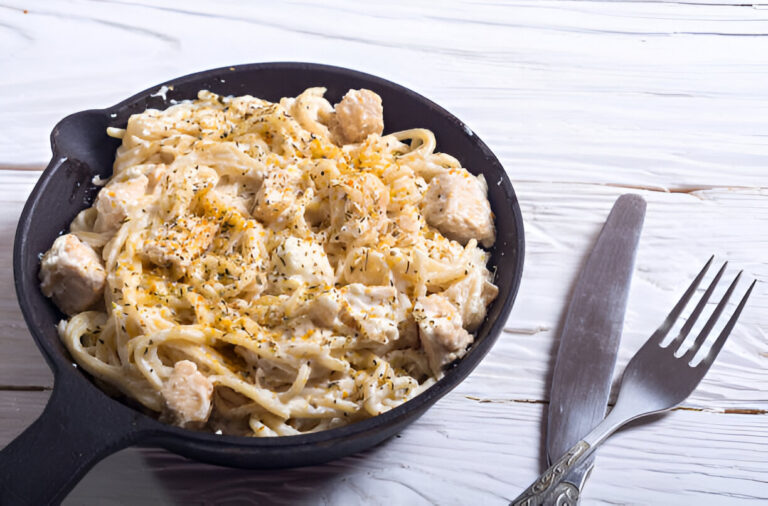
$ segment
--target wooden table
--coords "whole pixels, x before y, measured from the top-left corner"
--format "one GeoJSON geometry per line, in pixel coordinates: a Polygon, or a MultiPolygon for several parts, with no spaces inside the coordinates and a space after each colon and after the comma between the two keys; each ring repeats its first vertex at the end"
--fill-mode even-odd
{"type": "Polygon", "coordinates": [[[285,60],[324,62],[370,72],[413,88],[463,118],[500,158],[514,183],[525,218],[527,249],[525,272],[518,300],[497,345],[470,378],[399,436],[367,452],[323,466],[277,472],[244,472],[195,463],[155,448],[127,448],[97,465],[67,498],[67,504],[250,504],[505,504],[536,476],[542,467],[542,435],[558,327],[574,278],[617,195],[636,192],[648,201],[647,217],[638,255],[617,372],[661,320],[705,259],[712,253],[759,281],[750,303],[716,365],[682,409],[622,431],[600,450],[595,471],[584,493],[584,504],[757,504],[768,500],[768,59],[768,4],[732,5],[707,1],[639,2],[512,1],[491,5],[450,1],[425,5],[403,0],[365,6],[361,2],[279,3],[68,1],[30,2],[0,1],[0,322],[0,445],[5,445],[40,414],[52,387],[52,377],[25,327],[12,288],[12,242],[21,205],[50,157],[47,136],[57,120],[78,110],[108,106],[155,83],[194,71],[238,63],[285,60]]]}

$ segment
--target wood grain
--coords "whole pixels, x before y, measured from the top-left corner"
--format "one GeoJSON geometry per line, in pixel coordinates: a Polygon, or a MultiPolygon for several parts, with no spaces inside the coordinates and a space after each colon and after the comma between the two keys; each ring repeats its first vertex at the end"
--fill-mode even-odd
{"type": "Polygon", "coordinates": [[[47,136],[57,120],[78,110],[108,106],[147,87],[196,70],[255,61],[302,60],[336,64],[378,74],[426,94],[465,120],[494,150],[519,181],[583,181],[661,188],[697,188],[715,186],[766,186],[764,171],[768,148],[765,138],[768,94],[765,65],[768,52],[768,9],[746,6],[608,2],[516,1],[483,6],[453,0],[442,3],[439,9],[402,0],[379,6],[346,2],[275,4],[228,3],[226,8],[206,2],[76,2],[56,0],[33,6],[19,0],[5,0],[1,5],[0,42],[5,49],[0,61],[8,76],[0,82],[0,111],[14,133],[0,135],[0,164],[45,164],[49,156],[47,136]],[[87,30],[89,36],[59,37],[87,30]]]}
{"type": "Polygon", "coordinates": [[[14,289],[12,261],[14,237],[18,219],[27,196],[31,191],[40,173],[34,172],[10,171],[0,171],[0,286],[4,287],[0,292],[0,388],[8,386],[19,387],[51,387],[53,382],[52,376],[33,340],[27,328],[20,311],[14,289]]]}
{"type": "Polygon", "coordinates": [[[12,289],[12,241],[21,206],[50,155],[47,138],[56,121],[78,110],[108,106],[156,83],[205,68],[260,61],[317,61],[370,72],[413,88],[460,116],[500,157],[514,183],[525,218],[527,249],[524,277],[516,305],[496,346],[471,376],[402,435],[366,453],[319,467],[268,473],[236,471],[191,462],[158,449],[127,449],[99,463],[67,499],[68,504],[201,503],[340,504],[505,504],[542,468],[540,441],[560,321],[573,282],[614,200],[624,192],[637,192],[648,201],[648,212],[637,260],[617,372],[654,329],[710,254],[730,262],[727,276],[743,268],[746,277],[759,279],[752,299],[716,364],[682,410],[619,433],[599,452],[596,470],[585,492],[584,504],[758,504],[768,501],[768,256],[768,4],[716,1],[511,1],[484,3],[449,0],[438,6],[397,0],[381,4],[342,1],[284,3],[57,0],[41,3],[0,0],[0,235],[0,327],[0,446],[5,445],[40,413],[53,381],[25,326],[12,289]]]}
{"type": "MultiPolygon", "coordinates": [[[[400,435],[364,453],[324,465],[293,470],[249,472],[195,463],[160,449],[132,448],[119,452],[97,465],[69,496],[65,504],[253,504],[441,504],[505,504],[534,478],[539,461],[540,420],[546,406],[539,404],[508,402],[480,404],[459,394],[443,400],[400,435]]],[[[595,471],[584,493],[584,504],[740,504],[768,500],[768,462],[764,457],[768,449],[768,417],[676,411],[651,422],[633,426],[614,436],[598,453],[595,471]]],[[[0,446],[4,445],[41,411],[47,392],[0,392],[0,413],[14,413],[13,418],[0,423],[0,446]]]]}
{"type": "MultiPolygon", "coordinates": [[[[618,363],[619,371],[665,316],[708,256],[714,254],[735,264],[731,271],[744,268],[746,276],[760,281],[726,348],[700,387],[686,402],[685,406],[710,409],[768,409],[768,375],[764,374],[768,363],[765,314],[768,309],[768,264],[758,261],[768,245],[768,232],[745,234],[742,230],[759,230],[768,220],[768,190],[710,189],[693,194],[640,191],[649,204],[631,289],[618,363]],[[731,227],[737,221],[745,228],[731,227]]],[[[559,325],[571,285],[615,199],[626,190],[617,187],[576,184],[518,182],[517,186],[527,230],[527,258],[520,295],[500,340],[472,377],[459,388],[462,393],[488,399],[546,400],[559,325]]],[[[0,293],[0,321],[8,331],[0,343],[3,356],[25,358],[6,362],[0,370],[0,385],[50,387],[53,381],[26,328],[12,292],[0,293]]],[[[0,188],[0,274],[11,284],[11,251],[12,235],[20,208],[37,174],[20,172],[0,172],[0,181],[8,182],[0,188]]]]}

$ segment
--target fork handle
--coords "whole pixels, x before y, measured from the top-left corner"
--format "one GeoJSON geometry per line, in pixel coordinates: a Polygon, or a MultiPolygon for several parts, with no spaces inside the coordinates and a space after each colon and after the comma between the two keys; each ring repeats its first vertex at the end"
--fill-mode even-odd
{"type": "MultiPolygon", "coordinates": [[[[572,447],[557,461],[549,468],[530,486],[519,496],[511,502],[512,506],[539,506],[543,505],[545,500],[551,495],[559,492],[562,488],[558,487],[569,473],[572,470],[580,465],[592,453],[595,448],[585,441],[581,440],[572,447]]],[[[578,500],[578,490],[576,490],[576,500],[578,500]]],[[[571,502],[566,504],[575,504],[575,502],[571,502]]]]}
{"type": "Polygon", "coordinates": [[[638,412],[632,404],[624,402],[620,391],[619,396],[614,407],[601,422],[571,448],[557,461],[551,466],[530,486],[520,495],[512,501],[511,506],[541,506],[549,503],[549,499],[555,494],[560,495],[557,488],[573,470],[581,465],[592,455],[596,448],[620,427],[630,421],[650,412],[638,412]]]}
{"type": "Polygon", "coordinates": [[[546,499],[548,506],[576,506],[579,504],[580,496],[580,489],[571,483],[564,481],[558,485],[546,499]]]}

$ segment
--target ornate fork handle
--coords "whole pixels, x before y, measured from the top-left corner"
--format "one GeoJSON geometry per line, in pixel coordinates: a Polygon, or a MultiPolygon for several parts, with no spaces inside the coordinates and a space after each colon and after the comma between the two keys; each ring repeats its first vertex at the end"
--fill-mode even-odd
{"type": "Polygon", "coordinates": [[[572,484],[567,482],[561,482],[555,489],[549,497],[550,501],[547,503],[553,506],[577,506],[579,499],[580,492],[578,488],[572,484]]]}
{"type": "Polygon", "coordinates": [[[583,440],[577,443],[570,449],[556,462],[539,477],[534,483],[512,502],[512,506],[541,506],[545,500],[551,497],[556,500],[555,505],[562,506],[577,503],[579,492],[577,488],[562,482],[572,469],[576,468],[580,464],[591,454],[591,446],[583,440]]]}
{"type": "Polygon", "coordinates": [[[603,420],[539,477],[534,483],[512,502],[512,506],[540,506],[554,498],[558,501],[567,499],[558,487],[570,473],[594,452],[595,448],[620,427],[630,421],[644,416],[669,410],[684,401],[701,381],[724,344],[740,315],[756,282],[752,283],[707,353],[696,365],[691,365],[691,361],[698,353],[725,307],[741,275],[736,276],[690,348],[685,351],[681,346],[716,287],[727,265],[722,266],[675,339],[662,349],[661,343],[691,298],[712,261],[710,259],[689,287],[662,324],[632,358],[624,371],[616,403],[614,407],[603,420]]]}

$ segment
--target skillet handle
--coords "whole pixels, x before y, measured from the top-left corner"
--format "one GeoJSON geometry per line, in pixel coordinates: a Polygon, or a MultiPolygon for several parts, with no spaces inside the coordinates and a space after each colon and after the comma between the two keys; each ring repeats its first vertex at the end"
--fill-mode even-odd
{"type": "Polygon", "coordinates": [[[59,504],[80,479],[101,459],[141,439],[147,432],[139,427],[138,414],[115,401],[106,402],[104,395],[82,377],[82,381],[64,382],[57,384],[42,415],[19,436],[0,452],[0,504],[27,505],[59,504]]]}

